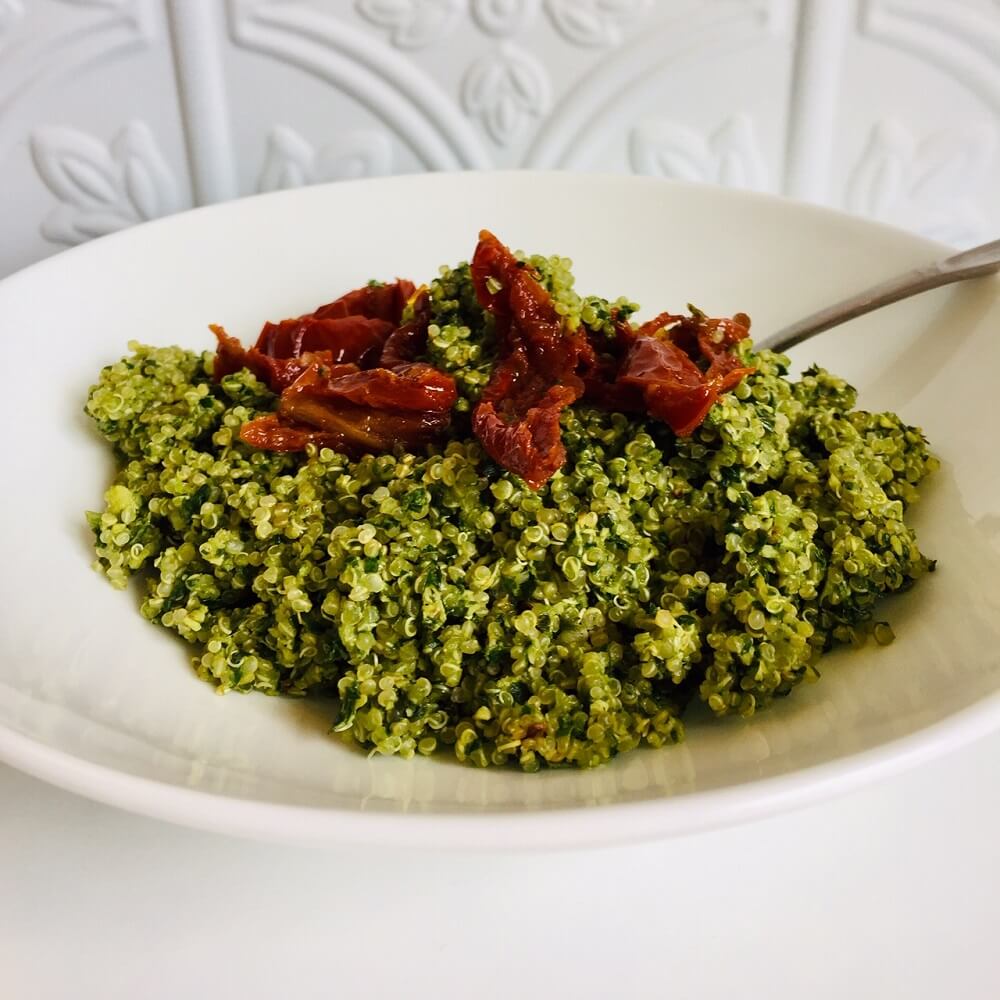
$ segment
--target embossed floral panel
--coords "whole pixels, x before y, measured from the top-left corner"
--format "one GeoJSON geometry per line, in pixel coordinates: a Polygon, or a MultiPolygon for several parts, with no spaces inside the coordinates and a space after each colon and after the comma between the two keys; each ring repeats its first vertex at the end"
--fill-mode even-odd
{"type": "Polygon", "coordinates": [[[945,242],[966,246],[996,237],[1000,228],[1000,4],[983,0],[870,0],[861,6],[857,32],[847,42],[836,129],[833,197],[851,212],[916,230],[945,242]]]}
{"type": "Polygon", "coordinates": [[[191,197],[164,7],[158,0],[0,0],[0,274],[6,273],[57,250],[190,205],[191,197]]]}
{"type": "Polygon", "coordinates": [[[791,194],[903,226],[954,244],[970,244],[1000,231],[1000,0],[0,0],[0,275],[55,251],[191,205],[306,184],[422,170],[510,167],[624,171],[791,194]]]}

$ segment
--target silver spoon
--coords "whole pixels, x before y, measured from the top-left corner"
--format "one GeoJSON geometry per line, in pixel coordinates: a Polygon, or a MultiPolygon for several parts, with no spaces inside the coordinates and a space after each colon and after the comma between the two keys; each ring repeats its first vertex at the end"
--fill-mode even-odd
{"type": "Polygon", "coordinates": [[[1000,271],[1000,240],[996,240],[912,270],[874,286],[864,291],[817,312],[765,338],[756,346],[778,351],[783,351],[835,326],[884,306],[946,284],[982,276],[1000,271]]]}

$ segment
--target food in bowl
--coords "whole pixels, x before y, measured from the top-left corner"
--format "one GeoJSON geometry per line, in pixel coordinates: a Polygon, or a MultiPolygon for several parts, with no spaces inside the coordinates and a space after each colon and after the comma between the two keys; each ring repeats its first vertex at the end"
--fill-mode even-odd
{"type": "Polygon", "coordinates": [[[87,515],[96,537],[97,564],[116,587],[141,577],[143,615],[191,643],[196,673],[222,691],[339,695],[332,731],[382,754],[430,754],[442,747],[474,765],[598,765],[630,749],[678,742],[688,706],[702,701],[716,716],[753,714],[818,674],[821,655],[837,644],[891,641],[891,628],[876,617],[881,597],[908,587],[932,567],[903,518],[923,477],[937,465],[922,434],[893,414],[858,411],[853,388],[817,367],[791,381],[786,357],[752,347],[746,314],[714,320],[695,308],[635,323],[636,304],[577,294],[566,258],[517,255],[484,231],[469,264],[446,267],[427,286],[375,281],[303,316],[267,324],[249,349],[218,326],[214,353],[131,344],[132,355],[104,369],[85,406],[120,461],[103,512],[87,515]]]}

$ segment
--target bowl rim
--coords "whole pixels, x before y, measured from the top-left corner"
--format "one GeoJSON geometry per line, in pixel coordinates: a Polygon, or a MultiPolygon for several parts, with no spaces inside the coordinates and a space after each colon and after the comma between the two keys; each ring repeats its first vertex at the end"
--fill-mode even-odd
{"type": "Polygon", "coordinates": [[[918,731],[839,758],[769,778],[756,779],[723,788],[631,802],[559,806],[534,810],[449,813],[348,809],[331,806],[303,806],[241,798],[191,788],[128,773],[57,750],[0,724],[0,761],[59,788],[140,815],[210,832],[302,846],[368,846],[471,851],[494,850],[554,850],[637,843],[719,829],[808,806],[843,794],[960,749],[987,736],[1000,727],[1000,690],[918,731]],[[587,822],[573,822],[586,813],[587,822]]]}
{"type": "Polygon", "coordinates": [[[402,182],[435,185],[476,178],[488,183],[494,181],[519,183],[525,180],[558,179],[560,183],[601,183],[685,190],[737,201],[754,201],[781,210],[803,211],[819,219],[855,223],[888,236],[904,237],[913,244],[922,243],[929,252],[943,255],[957,252],[955,247],[879,220],[865,218],[825,205],[769,192],[729,187],[711,183],[606,171],[587,172],[552,169],[519,169],[467,170],[457,169],[393,174],[389,176],[350,179],[306,185],[296,188],[254,193],[225,201],[195,206],[157,218],[128,226],[113,232],[61,250],[0,278],[0,292],[4,292],[20,281],[34,276],[37,271],[95,252],[101,252],[123,240],[134,239],[137,232],[150,233],[188,224],[191,218],[209,214],[223,216],[228,213],[246,211],[246,205],[266,200],[293,200],[315,198],[321,191],[387,186],[393,186],[402,182]]]}

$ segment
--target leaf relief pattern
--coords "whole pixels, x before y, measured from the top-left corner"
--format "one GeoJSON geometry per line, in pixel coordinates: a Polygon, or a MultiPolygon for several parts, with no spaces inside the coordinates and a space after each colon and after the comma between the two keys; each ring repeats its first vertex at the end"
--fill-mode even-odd
{"type": "Polygon", "coordinates": [[[620,44],[624,37],[624,28],[641,17],[651,6],[651,0],[546,0],[546,11],[556,30],[568,41],[578,46],[591,47],[606,47],[620,44]]]}
{"type": "Polygon", "coordinates": [[[449,34],[463,10],[462,0],[358,0],[356,7],[358,13],[372,24],[388,30],[391,42],[399,49],[419,49],[441,40],[449,34]]]}
{"type": "Polygon", "coordinates": [[[463,108],[471,116],[479,118],[493,141],[502,146],[510,144],[521,135],[531,119],[539,117],[549,108],[550,88],[548,77],[543,67],[528,53],[504,43],[497,51],[487,54],[471,64],[464,75],[461,86],[461,100],[463,108]]]}
{"type": "Polygon", "coordinates": [[[339,140],[317,150],[297,132],[286,126],[275,126],[269,135],[264,163],[258,180],[257,189],[261,192],[298,187],[321,182],[386,175],[392,171],[392,149],[390,140],[381,132],[361,131],[346,134],[339,140]]]}
{"type": "Polygon", "coordinates": [[[24,13],[24,8],[21,0],[0,0],[0,37],[20,19],[24,13]]]}
{"type": "Polygon", "coordinates": [[[899,121],[888,119],[873,125],[864,151],[849,176],[846,197],[847,210],[875,219],[917,230],[924,235],[956,246],[971,245],[988,238],[988,223],[976,202],[976,197],[990,181],[990,165],[997,146],[997,130],[985,125],[940,130],[919,140],[899,121]]]}
{"type": "Polygon", "coordinates": [[[731,187],[761,190],[767,187],[767,168],[749,116],[736,113],[707,137],[685,126],[660,120],[642,122],[633,128],[629,138],[629,159],[634,172],[681,180],[722,184],[731,187]]]}
{"type": "Polygon", "coordinates": [[[485,33],[498,37],[505,37],[525,28],[531,24],[537,13],[538,0],[471,0],[471,11],[474,21],[485,33]]]}
{"type": "Polygon", "coordinates": [[[41,232],[48,241],[71,245],[176,211],[182,207],[175,178],[158,147],[150,128],[142,121],[129,122],[107,146],[91,135],[68,127],[45,126],[33,131],[30,140],[31,153],[38,175],[60,202],[43,220],[41,232]]]}

